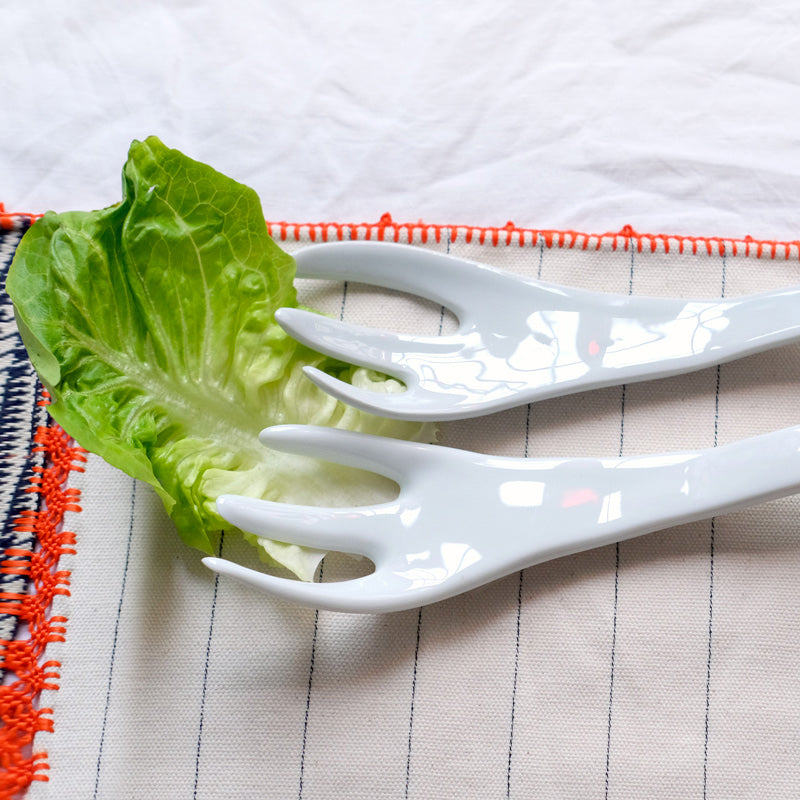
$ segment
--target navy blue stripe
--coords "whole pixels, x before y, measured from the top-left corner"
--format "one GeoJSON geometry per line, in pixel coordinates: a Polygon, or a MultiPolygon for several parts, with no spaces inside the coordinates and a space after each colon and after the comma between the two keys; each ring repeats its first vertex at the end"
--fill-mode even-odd
{"type": "MultiPolygon", "coordinates": [[[[703,761],[703,799],[707,799],[708,779],[708,763],[710,728],[711,684],[713,645],[713,620],[714,604],[716,519],[712,518],[710,524],[709,559],[708,623],[707,635],[708,639],[706,670],[704,730],[703,761]]],[[[714,447],[718,446],[721,379],[721,366],[718,364],[716,374],[714,432],[714,447]]],[[[726,294],[727,268],[727,262],[725,252],[723,247],[722,260],[721,297],[724,298],[726,294]]]]}
{"type": "MultiPolygon", "coordinates": [[[[215,576],[209,623],[209,627],[206,645],[199,714],[198,733],[196,748],[193,793],[193,800],[197,800],[198,794],[198,788],[205,716],[205,708],[210,662],[219,585],[219,572],[215,576]]],[[[220,535],[217,557],[222,559],[224,542],[224,530],[220,535]]]]}
{"type": "MultiPolygon", "coordinates": [[[[613,710],[615,678],[619,588],[620,566],[620,545],[618,541],[615,546],[615,562],[612,619],[612,635],[610,659],[607,725],[606,757],[604,783],[604,797],[608,799],[610,780],[610,770],[613,710]]],[[[623,384],[621,388],[620,414],[619,456],[623,456],[624,446],[625,420],[627,387],[623,384]]],[[[629,239],[630,259],[628,290],[628,295],[633,295],[635,260],[635,249],[633,239],[629,239]]]]}
{"type": "MultiPolygon", "coordinates": [[[[299,764],[298,789],[298,800],[302,800],[304,788],[305,770],[305,761],[308,739],[308,730],[311,706],[314,673],[315,667],[319,625],[319,609],[316,608],[312,636],[305,710],[304,715],[299,764]]],[[[344,319],[348,290],[348,283],[346,280],[343,284],[339,316],[340,321],[344,319]]],[[[324,559],[320,566],[318,580],[323,581],[324,565],[324,559]]]]}
{"type": "MultiPolygon", "coordinates": [[[[414,720],[419,657],[423,617],[423,610],[420,606],[417,617],[416,636],[413,662],[407,743],[404,794],[404,800],[408,800],[409,796],[411,772],[414,720]]],[[[441,305],[437,336],[442,336],[446,311],[446,307],[441,305]]],[[[447,236],[445,253],[450,253],[450,237],[447,236]]]]}
{"type": "MultiPolygon", "coordinates": [[[[514,663],[512,683],[510,720],[506,778],[506,797],[511,798],[512,772],[516,710],[516,700],[519,670],[522,598],[523,594],[524,570],[520,570],[518,577],[515,639],[514,646],[514,663]]],[[[526,408],[524,455],[526,459],[529,455],[530,424],[531,416],[531,403],[526,408]]],[[[541,252],[538,275],[541,276],[541,252]]]]}
{"type": "Polygon", "coordinates": [[[619,542],[615,546],[615,567],[613,601],[613,614],[609,688],[607,724],[606,760],[605,769],[604,796],[607,800],[609,794],[610,774],[610,760],[612,728],[616,649],[618,606],[620,551],[619,542]]]}
{"type": "Polygon", "coordinates": [[[520,570],[518,577],[516,625],[514,652],[514,662],[509,733],[509,741],[507,759],[506,782],[506,797],[511,798],[512,774],[512,767],[516,710],[516,700],[519,670],[521,619],[521,613],[524,578],[524,570],[520,570]]]}
{"type": "MultiPolygon", "coordinates": [[[[518,577],[514,651],[509,732],[506,778],[506,797],[511,798],[513,756],[516,713],[516,702],[519,672],[522,599],[523,595],[524,575],[524,570],[520,570],[518,577]]],[[[531,415],[531,403],[526,406],[525,431],[525,437],[523,454],[526,459],[529,455],[530,429],[531,415]]],[[[541,237],[539,244],[539,255],[537,271],[537,279],[541,279],[543,267],[545,237],[541,237]]]]}
{"type": "Polygon", "coordinates": [[[541,279],[543,263],[544,247],[545,244],[544,237],[541,237],[540,241],[539,252],[539,260],[537,274],[537,279],[541,279]]]}
{"type": "Polygon", "coordinates": [[[105,704],[98,748],[94,789],[92,797],[96,800],[98,796],[104,746],[111,700],[116,654],[123,606],[130,560],[131,546],[133,536],[136,495],[136,480],[132,481],[129,517],[129,527],[126,545],[126,550],[114,628],[107,680],[105,704]]]}
{"type": "MultiPolygon", "coordinates": [[[[304,787],[305,767],[305,760],[308,738],[308,730],[311,706],[313,682],[315,668],[319,621],[319,608],[315,612],[312,636],[309,670],[301,745],[298,786],[298,800],[302,800],[304,787]]],[[[320,564],[319,581],[323,579],[324,561],[320,564]]]]}
{"type": "Polygon", "coordinates": [[[408,800],[410,784],[413,731],[417,680],[423,609],[421,607],[418,612],[416,631],[416,637],[412,677],[410,710],[407,743],[406,766],[404,794],[404,800],[408,800]]]}

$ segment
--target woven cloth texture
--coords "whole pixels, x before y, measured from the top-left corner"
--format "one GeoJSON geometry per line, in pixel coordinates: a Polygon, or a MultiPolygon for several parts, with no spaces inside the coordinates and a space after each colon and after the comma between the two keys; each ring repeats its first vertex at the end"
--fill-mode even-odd
{"type": "MultiPolygon", "coordinates": [[[[532,567],[462,596],[419,610],[380,616],[318,612],[272,599],[209,573],[178,538],[153,493],[94,457],[70,481],[82,496],[83,511],[68,520],[78,537],[77,555],[63,559],[72,574],[71,597],[56,596],[53,609],[69,618],[67,640],[49,645],[48,654],[62,663],[61,689],[43,693],[42,701],[53,709],[54,731],[39,734],[35,747],[48,752],[49,780],[31,786],[30,799],[163,797],[224,798],[590,798],[784,798],[800,794],[800,682],[799,499],[791,498],[532,567]]],[[[511,456],[605,456],[709,447],[797,423],[800,346],[793,345],[690,375],[574,395],[442,427],[442,444],[511,456]]],[[[765,248],[724,241],[643,239],[632,233],[590,239],[507,231],[470,236],[462,230],[384,227],[352,234],[389,236],[552,282],[623,293],[696,297],[732,296],[800,282],[797,248],[765,248]]],[[[432,335],[453,322],[431,303],[360,285],[298,283],[303,302],[352,321],[432,335]]],[[[273,234],[290,251],[320,236],[317,228],[272,226],[273,234]]],[[[228,535],[221,553],[232,560],[248,561],[247,546],[228,535]]]]}
{"type": "MultiPolygon", "coordinates": [[[[0,227],[0,554],[11,548],[18,550],[32,550],[34,537],[30,531],[21,531],[15,523],[23,512],[37,507],[39,496],[27,491],[33,467],[42,465],[43,454],[30,452],[35,429],[46,422],[46,411],[37,403],[41,398],[36,376],[16,328],[12,303],[4,289],[9,267],[17,245],[29,224],[25,217],[7,218],[6,226],[0,227]]],[[[0,570],[0,592],[16,593],[25,591],[27,583],[26,577],[0,570]]],[[[12,639],[17,629],[17,616],[0,612],[0,640],[12,639]]]]}

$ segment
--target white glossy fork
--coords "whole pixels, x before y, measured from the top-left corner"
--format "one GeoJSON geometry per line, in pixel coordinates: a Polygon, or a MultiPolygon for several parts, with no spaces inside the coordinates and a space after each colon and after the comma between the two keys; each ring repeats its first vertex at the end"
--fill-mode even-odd
{"type": "Polygon", "coordinates": [[[456,595],[533,564],[687,522],[708,517],[800,491],[800,426],[703,451],[613,458],[526,459],[494,457],[435,445],[421,444],[315,426],[289,425],[265,429],[260,438],[269,447],[375,471],[396,481],[401,488],[396,500],[370,507],[322,508],[275,503],[239,496],[221,496],[217,501],[218,512],[233,525],[262,536],[326,550],[362,554],[372,560],[376,569],[365,577],[337,582],[304,582],[265,574],[219,558],[204,558],[205,565],[262,591],[309,606],[349,612],[387,612],[421,606],[456,595]]]}
{"type": "Polygon", "coordinates": [[[320,352],[395,376],[406,384],[407,392],[380,395],[338,380],[312,367],[305,372],[321,388],[347,403],[382,416],[405,419],[442,420],[476,416],[559,395],[691,371],[770,348],[800,337],[800,287],[729,299],[691,300],[605,294],[525,279],[485,265],[406,245],[362,241],[320,244],[303,249],[295,255],[299,277],[358,281],[424,296],[450,309],[460,321],[457,333],[441,336],[400,335],[345,323],[293,308],[279,309],[275,318],[290,335],[320,352]]]}

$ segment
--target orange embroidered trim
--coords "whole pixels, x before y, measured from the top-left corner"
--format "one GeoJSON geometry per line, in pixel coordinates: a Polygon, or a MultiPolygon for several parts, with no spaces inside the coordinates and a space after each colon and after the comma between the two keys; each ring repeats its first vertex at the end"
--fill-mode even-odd
{"type": "Polygon", "coordinates": [[[23,219],[27,219],[31,224],[41,217],[43,214],[36,214],[15,212],[11,213],[5,211],[4,203],[0,202],[0,228],[7,230],[15,229],[17,223],[16,220],[23,219]]]}
{"type": "Polygon", "coordinates": [[[48,643],[64,640],[67,618],[49,613],[56,595],[68,595],[70,572],[57,568],[62,554],[74,554],[75,535],[62,529],[65,511],[80,511],[78,489],[66,487],[70,472],[82,470],[86,451],[76,445],[58,425],[38,427],[32,452],[45,454],[45,467],[35,467],[27,491],[42,495],[41,508],[22,513],[15,523],[17,531],[34,534],[37,546],[34,552],[17,548],[7,548],[0,561],[0,573],[28,576],[31,584],[31,593],[0,592],[0,613],[15,615],[27,629],[27,638],[0,643],[0,669],[17,679],[0,687],[0,800],[11,800],[34,781],[47,781],[47,754],[30,750],[37,732],[53,730],[52,709],[40,707],[38,701],[41,690],[58,690],[60,662],[43,659],[48,643]]]}
{"type": "MultiPolygon", "coordinates": [[[[709,255],[749,256],[800,260],[800,240],[781,241],[756,239],[748,235],[741,238],[714,237],[640,233],[627,224],[620,231],[595,234],[571,230],[519,228],[511,220],[501,227],[425,223],[421,220],[413,223],[397,223],[385,212],[377,223],[295,223],[283,221],[265,221],[270,235],[282,241],[300,241],[306,234],[312,242],[338,240],[371,240],[426,244],[431,241],[439,243],[445,238],[454,244],[462,238],[468,244],[474,242],[496,246],[539,246],[542,241],[546,247],[588,250],[599,250],[604,247],[627,250],[633,246],[637,252],[669,253],[675,250],[680,254],[705,252],[709,255]]],[[[0,228],[12,228],[15,218],[27,218],[33,224],[42,214],[8,213],[0,202],[0,228]]]]}
{"type": "Polygon", "coordinates": [[[387,212],[377,223],[346,224],[329,222],[313,223],[266,222],[270,235],[282,241],[299,241],[306,236],[311,242],[339,240],[372,240],[419,244],[463,241],[468,244],[474,241],[482,245],[503,246],[535,247],[543,243],[545,247],[587,250],[597,250],[608,247],[613,250],[635,248],[638,252],[685,253],[701,253],[738,256],[751,256],[800,260],[800,241],[757,240],[750,236],[742,238],[696,237],[678,235],[638,233],[628,224],[619,231],[597,234],[571,231],[519,228],[512,221],[501,227],[428,224],[421,221],[413,223],[396,223],[387,212]]]}

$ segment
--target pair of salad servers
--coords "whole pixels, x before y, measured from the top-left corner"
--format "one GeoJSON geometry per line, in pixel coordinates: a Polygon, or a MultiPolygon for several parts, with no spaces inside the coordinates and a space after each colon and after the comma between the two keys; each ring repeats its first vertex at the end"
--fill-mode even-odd
{"type": "MultiPolygon", "coordinates": [[[[362,555],[374,562],[374,572],[349,581],[303,582],[258,572],[218,557],[204,558],[207,567],[265,592],[305,605],[347,612],[387,612],[417,607],[459,594],[536,563],[800,492],[800,425],[707,450],[606,458],[510,458],[309,425],[283,425],[266,429],[259,438],[268,447],[376,472],[397,482],[400,495],[387,503],[347,508],[300,506],[226,494],[217,499],[217,511],[229,523],[257,535],[321,549],[362,555]]],[[[295,254],[298,277],[357,281],[422,296],[451,310],[458,319],[458,330],[443,336],[402,335],[353,325],[294,308],[279,309],[275,319],[294,338],[319,352],[399,378],[407,388],[399,394],[378,394],[351,386],[309,366],[307,377],[339,400],[384,417],[430,421],[461,420],[575,392],[686,373],[759,352],[800,339],[800,287],[728,299],[690,300],[606,294],[525,279],[493,267],[410,246],[375,242],[337,242],[310,246],[295,254]]]]}

